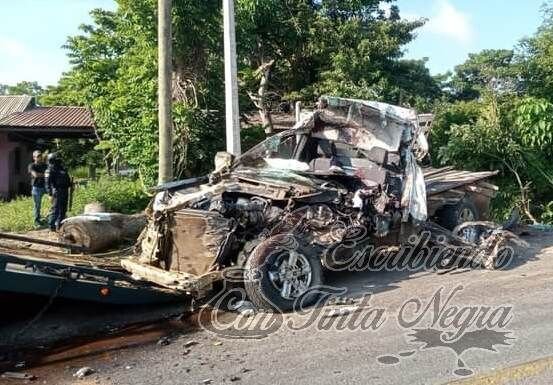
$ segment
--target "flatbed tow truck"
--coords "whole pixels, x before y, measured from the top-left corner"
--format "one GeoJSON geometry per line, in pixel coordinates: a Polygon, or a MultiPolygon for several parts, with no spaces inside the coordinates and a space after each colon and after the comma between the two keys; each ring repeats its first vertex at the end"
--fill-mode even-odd
{"type": "Polygon", "coordinates": [[[120,259],[129,253],[128,249],[100,255],[71,254],[80,249],[74,245],[17,235],[0,233],[0,240],[24,242],[27,246],[32,244],[36,245],[49,246],[49,250],[38,250],[28,247],[15,246],[4,243],[0,244],[0,293],[7,294],[11,293],[37,295],[52,298],[60,298],[120,305],[144,305],[179,301],[179,296],[174,292],[151,283],[133,279],[130,274],[121,268],[120,259]],[[52,248],[67,249],[71,253],[51,250],[52,248]]]}

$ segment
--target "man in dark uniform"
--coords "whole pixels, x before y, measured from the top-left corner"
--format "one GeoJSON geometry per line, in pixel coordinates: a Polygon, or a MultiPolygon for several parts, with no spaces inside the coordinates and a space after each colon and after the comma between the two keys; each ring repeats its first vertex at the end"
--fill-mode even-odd
{"type": "Polygon", "coordinates": [[[28,165],[28,171],[31,176],[32,197],[34,205],[33,208],[33,214],[35,226],[41,226],[41,205],[43,196],[46,194],[45,183],[45,172],[47,168],[47,165],[44,161],[41,151],[35,150],[33,153],[33,162],[28,165]]]}
{"type": "Polygon", "coordinates": [[[65,218],[69,200],[69,190],[71,186],[71,179],[66,169],[63,165],[61,159],[54,153],[48,155],[48,168],[46,171],[46,189],[52,200],[52,206],[49,219],[49,226],[51,231],[59,230],[61,223],[65,218]]]}

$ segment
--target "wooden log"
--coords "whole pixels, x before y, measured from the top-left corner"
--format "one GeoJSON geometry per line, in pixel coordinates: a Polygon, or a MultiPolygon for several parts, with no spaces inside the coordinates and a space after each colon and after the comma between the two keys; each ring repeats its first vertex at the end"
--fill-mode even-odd
{"type": "Polygon", "coordinates": [[[115,248],[125,242],[134,242],[146,225],[147,221],[145,214],[128,215],[111,213],[98,213],[100,214],[84,215],[70,218],[64,222],[61,228],[61,235],[66,241],[84,248],[90,253],[95,253],[115,248]]]}

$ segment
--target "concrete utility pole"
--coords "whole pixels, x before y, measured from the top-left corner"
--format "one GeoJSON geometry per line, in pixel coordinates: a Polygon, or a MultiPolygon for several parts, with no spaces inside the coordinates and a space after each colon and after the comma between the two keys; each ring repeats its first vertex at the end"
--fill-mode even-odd
{"type": "Polygon", "coordinates": [[[159,133],[158,183],[161,184],[169,182],[173,179],[173,149],[172,144],[173,140],[172,113],[172,45],[171,16],[172,0],[158,0],[158,111],[159,133]]]}
{"type": "Polygon", "coordinates": [[[237,156],[241,154],[238,92],[237,73],[236,48],[235,26],[234,7],[234,0],[223,0],[224,34],[224,49],[225,71],[225,98],[226,120],[226,136],[227,152],[237,156]]]}

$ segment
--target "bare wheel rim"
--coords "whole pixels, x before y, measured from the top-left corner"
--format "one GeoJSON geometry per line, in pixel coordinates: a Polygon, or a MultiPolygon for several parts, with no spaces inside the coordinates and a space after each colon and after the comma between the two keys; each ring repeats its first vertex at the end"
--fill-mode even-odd
{"type": "Polygon", "coordinates": [[[475,243],[477,242],[478,234],[475,228],[467,227],[463,229],[462,229],[458,235],[459,236],[465,240],[469,242],[475,243]]]}
{"type": "Polygon", "coordinates": [[[307,258],[302,254],[294,250],[286,250],[279,254],[269,270],[268,275],[271,282],[278,291],[281,297],[288,300],[293,300],[297,298],[307,291],[312,281],[312,268],[307,258]]]}
{"type": "Polygon", "coordinates": [[[459,214],[459,218],[461,223],[474,221],[475,220],[475,216],[473,212],[470,208],[464,207],[459,214]]]}

